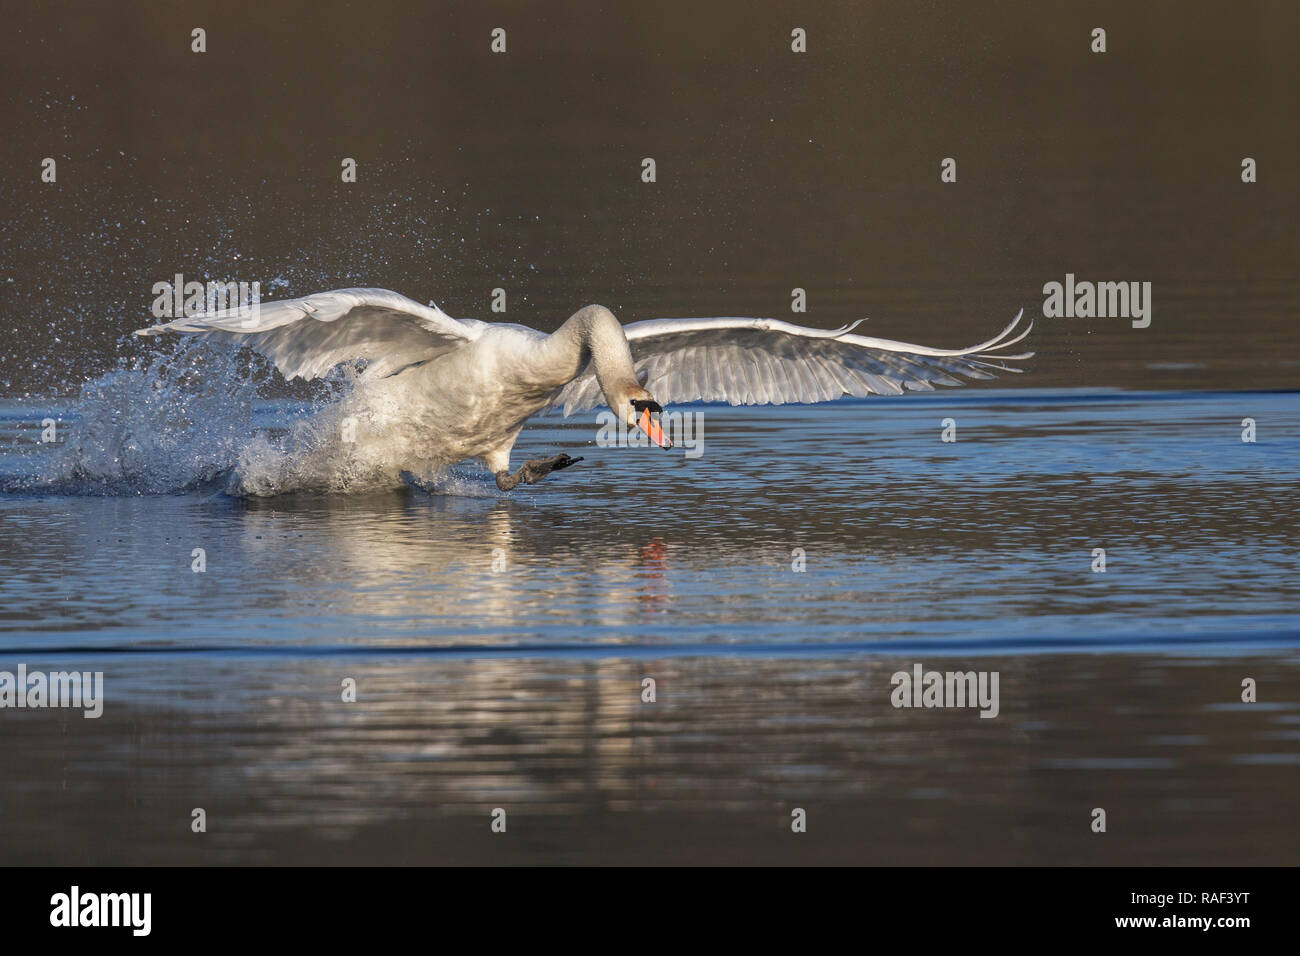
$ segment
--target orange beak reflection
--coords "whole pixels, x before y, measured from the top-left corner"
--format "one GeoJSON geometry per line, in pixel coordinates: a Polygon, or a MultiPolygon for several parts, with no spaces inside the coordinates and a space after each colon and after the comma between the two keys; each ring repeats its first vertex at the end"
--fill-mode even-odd
{"type": "Polygon", "coordinates": [[[672,444],[663,431],[659,421],[653,418],[648,408],[643,411],[637,426],[656,444],[662,448],[671,448],[672,444]]]}

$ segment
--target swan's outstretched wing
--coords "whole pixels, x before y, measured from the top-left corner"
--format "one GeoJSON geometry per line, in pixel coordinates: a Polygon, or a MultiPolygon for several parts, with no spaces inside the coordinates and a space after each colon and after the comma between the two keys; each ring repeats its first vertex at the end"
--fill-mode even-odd
{"type": "Polygon", "coordinates": [[[341,362],[366,360],[365,376],[381,377],[427,360],[475,339],[480,333],[482,323],[459,322],[436,308],[423,305],[389,290],[363,288],[332,291],[295,299],[259,304],[256,317],[231,310],[184,318],[135,332],[142,336],[174,331],[245,344],[269,358],[288,379],[320,377],[341,362]]]}
{"type": "MultiPolygon", "coordinates": [[[[963,384],[955,375],[978,380],[993,378],[992,371],[1019,372],[1023,370],[1004,363],[1031,358],[1033,352],[1009,355],[1002,351],[1026,338],[1033,323],[1017,333],[1023,309],[1003,332],[987,342],[966,349],[943,350],[850,333],[859,322],[835,331],[814,330],[777,320],[738,318],[660,319],[631,323],[625,328],[638,376],[657,401],[666,404],[700,401],[745,404],[815,403],[850,396],[901,393],[905,390],[932,390],[935,385],[957,386],[963,384]]],[[[555,403],[567,415],[605,404],[590,366],[563,390],[555,403]]]]}

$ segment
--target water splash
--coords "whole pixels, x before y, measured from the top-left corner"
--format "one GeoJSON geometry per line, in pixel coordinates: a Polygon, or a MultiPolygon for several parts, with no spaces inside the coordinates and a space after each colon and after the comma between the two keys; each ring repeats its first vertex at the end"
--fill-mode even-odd
{"type": "Polygon", "coordinates": [[[318,403],[310,415],[295,419],[282,435],[260,433],[240,447],[226,491],[236,495],[267,496],[289,493],[345,494],[404,487],[401,468],[402,427],[407,415],[385,392],[370,388],[346,365],[335,371],[333,401],[318,403]]]}
{"type": "Polygon", "coordinates": [[[20,472],[5,481],[3,490],[76,494],[157,494],[197,488],[218,482],[233,466],[238,450],[252,431],[252,405],[257,383],[237,354],[178,339],[167,348],[121,360],[115,369],[85,384],[69,413],[68,437],[56,446],[22,443],[13,449],[20,458],[20,472]]]}
{"type": "Polygon", "coordinates": [[[363,379],[351,366],[342,366],[312,386],[307,402],[255,402],[262,386],[283,388],[278,372],[264,359],[231,345],[183,337],[164,341],[158,348],[120,361],[117,368],[85,384],[58,432],[68,437],[60,443],[44,444],[31,438],[32,427],[16,436],[6,458],[18,465],[0,478],[0,492],[84,495],[150,495],[205,490],[243,496],[271,496],[289,493],[348,493],[405,488],[441,495],[493,498],[499,491],[479,475],[437,468],[418,475],[404,469],[409,450],[423,445],[423,434],[413,425],[400,393],[363,379]]]}
{"type": "Polygon", "coordinates": [[[511,497],[499,489],[491,477],[483,473],[474,473],[462,468],[455,467],[425,475],[419,475],[403,471],[402,477],[406,485],[414,490],[433,495],[461,498],[501,499],[511,497]]]}

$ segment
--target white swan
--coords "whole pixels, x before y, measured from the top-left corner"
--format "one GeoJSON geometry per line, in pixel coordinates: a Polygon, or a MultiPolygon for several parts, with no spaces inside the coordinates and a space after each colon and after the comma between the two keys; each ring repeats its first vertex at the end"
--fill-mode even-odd
{"type": "Polygon", "coordinates": [[[1002,352],[1027,336],[1033,324],[1014,336],[1023,311],[994,339],[966,349],[944,350],[852,334],[859,322],[834,331],[814,330],[777,320],[741,318],[655,319],[622,326],[608,309],[592,304],[575,313],[550,336],[521,325],[457,319],[386,289],[346,289],[260,305],[255,316],[230,311],[183,318],[136,332],[140,336],[172,331],[239,342],[267,356],[288,379],[319,377],[341,363],[358,362],[361,379],[388,397],[390,435],[385,447],[392,476],[481,457],[503,491],[536,481],[577,461],[566,455],[528,461],[512,475],[509,455],[527,418],[544,409],[561,405],[565,415],[605,404],[663,448],[670,444],[654,414],[661,404],[700,401],[754,404],[806,403],[963,384],[953,374],[975,379],[992,378],[991,371],[1020,372],[1005,362],[1030,358],[1033,353],[1007,355],[1002,352]]]}

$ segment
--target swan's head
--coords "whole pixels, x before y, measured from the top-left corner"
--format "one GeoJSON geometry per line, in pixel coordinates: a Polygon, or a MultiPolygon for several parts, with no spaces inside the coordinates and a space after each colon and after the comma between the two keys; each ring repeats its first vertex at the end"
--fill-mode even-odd
{"type": "Polygon", "coordinates": [[[621,389],[616,401],[618,412],[630,427],[638,428],[646,434],[652,442],[662,448],[672,448],[672,443],[662,429],[659,417],[662,407],[645,388],[638,385],[621,389]]]}

